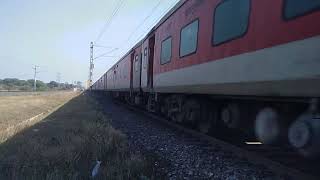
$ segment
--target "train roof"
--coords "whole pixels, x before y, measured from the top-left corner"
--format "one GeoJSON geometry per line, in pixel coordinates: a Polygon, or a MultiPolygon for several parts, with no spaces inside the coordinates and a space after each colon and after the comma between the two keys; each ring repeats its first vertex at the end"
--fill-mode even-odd
{"type": "Polygon", "coordinates": [[[160,20],[155,26],[152,30],[153,31],[155,30],[164,23],[167,19],[171,17],[171,15],[175,13],[179,8],[187,2],[187,0],[181,0],[167,13],[166,14],[166,15],[160,19],[160,20]]]}

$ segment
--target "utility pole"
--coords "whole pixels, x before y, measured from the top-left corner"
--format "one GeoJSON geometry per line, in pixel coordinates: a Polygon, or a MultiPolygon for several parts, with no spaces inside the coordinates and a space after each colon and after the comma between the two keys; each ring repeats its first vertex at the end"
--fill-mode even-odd
{"type": "Polygon", "coordinates": [[[89,71],[88,84],[87,82],[88,86],[87,88],[89,88],[92,84],[92,79],[94,66],[93,59],[94,61],[93,56],[93,42],[91,42],[90,47],[90,60],[89,71]]]}
{"type": "Polygon", "coordinates": [[[61,78],[61,73],[57,73],[57,78],[58,88],[60,88],[61,78]]]}
{"type": "Polygon", "coordinates": [[[90,44],[90,59],[89,70],[89,74],[87,84],[87,88],[91,87],[93,80],[92,81],[93,77],[94,61],[95,60],[102,57],[118,57],[116,56],[108,56],[106,55],[110,53],[113,52],[119,48],[115,48],[111,50],[108,52],[102,54],[96,57],[94,57],[94,49],[92,48],[96,47],[111,48],[111,47],[102,46],[98,45],[94,45],[94,44],[92,41],[90,44]]]}
{"type": "Polygon", "coordinates": [[[38,67],[40,67],[35,65],[33,68],[34,70],[34,91],[36,91],[36,82],[37,80],[36,81],[37,75],[37,73],[39,73],[37,70],[38,67]]]}

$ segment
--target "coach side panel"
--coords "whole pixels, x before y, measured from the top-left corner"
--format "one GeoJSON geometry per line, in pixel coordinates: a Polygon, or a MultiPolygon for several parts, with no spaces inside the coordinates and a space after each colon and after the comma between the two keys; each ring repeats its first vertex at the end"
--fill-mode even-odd
{"type": "Polygon", "coordinates": [[[285,96],[319,96],[320,90],[319,80],[320,74],[319,68],[320,64],[319,54],[320,48],[320,24],[318,20],[320,16],[319,5],[315,4],[315,8],[311,7],[309,11],[303,12],[303,8],[293,4],[300,1],[286,0],[245,0],[241,1],[233,0],[224,1],[216,0],[205,1],[195,0],[189,0],[156,30],[156,45],[154,67],[154,87],[156,91],[171,93],[175,92],[188,93],[215,94],[285,96]],[[227,27],[224,20],[228,20],[227,27]],[[296,15],[293,13],[302,11],[296,15]]]}
{"type": "Polygon", "coordinates": [[[115,75],[116,76],[115,81],[116,82],[115,89],[121,91],[129,91],[130,89],[130,82],[131,64],[130,55],[126,55],[116,66],[116,70],[115,75]]]}

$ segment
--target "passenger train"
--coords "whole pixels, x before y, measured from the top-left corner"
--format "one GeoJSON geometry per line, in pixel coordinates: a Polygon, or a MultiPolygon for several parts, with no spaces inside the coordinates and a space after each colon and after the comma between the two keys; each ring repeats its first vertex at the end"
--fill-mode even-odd
{"type": "Polygon", "coordinates": [[[236,129],[253,135],[264,144],[272,144],[287,143],[307,157],[320,156],[320,113],[319,109],[320,85],[320,0],[181,0],[154,26],[151,31],[116,63],[97,81],[89,88],[94,91],[109,91],[114,98],[120,99],[130,104],[140,106],[151,112],[162,114],[172,121],[193,127],[204,133],[214,132],[225,128],[229,130],[236,129]]]}

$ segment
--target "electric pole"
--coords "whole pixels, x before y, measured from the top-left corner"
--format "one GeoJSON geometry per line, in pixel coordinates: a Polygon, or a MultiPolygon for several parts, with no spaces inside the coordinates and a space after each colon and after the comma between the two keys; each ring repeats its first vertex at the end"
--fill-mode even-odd
{"type": "Polygon", "coordinates": [[[89,88],[92,84],[92,79],[94,66],[93,59],[94,61],[93,56],[93,42],[91,42],[90,47],[90,60],[89,71],[88,84],[87,82],[88,86],[87,88],[89,88]]]}
{"type": "Polygon", "coordinates": [[[57,78],[58,88],[60,88],[61,78],[61,73],[57,73],[57,78]]]}
{"type": "Polygon", "coordinates": [[[38,67],[40,67],[35,65],[33,68],[34,70],[34,91],[36,91],[36,82],[37,80],[36,81],[37,75],[37,73],[39,73],[37,70],[38,67]]]}
{"type": "Polygon", "coordinates": [[[92,41],[90,44],[90,59],[89,70],[89,74],[87,84],[87,88],[90,88],[92,84],[93,80],[92,81],[93,77],[94,61],[95,60],[102,57],[118,57],[116,56],[108,56],[106,55],[110,53],[113,52],[119,48],[114,48],[108,52],[102,54],[96,57],[94,57],[94,49],[92,48],[97,47],[110,48],[112,47],[108,47],[99,45],[94,45],[94,44],[92,41]]]}

